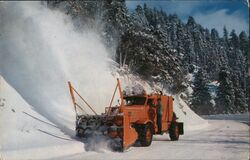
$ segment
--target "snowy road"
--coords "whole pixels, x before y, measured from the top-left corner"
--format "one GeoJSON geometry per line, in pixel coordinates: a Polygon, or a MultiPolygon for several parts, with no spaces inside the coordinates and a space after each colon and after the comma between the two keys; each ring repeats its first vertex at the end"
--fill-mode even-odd
{"type": "Polygon", "coordinates": [[[243,114],[233,114],[229,115],[223,114],[225,115],[221,114],[215,115],[201,116],[205,119],[221,120],[233,120],[243,123],[250,125],[250,117],[249,113],[245,113],[243,114]]]}
{"type": "Polygon", "coordinates": [[[149,147],[132,147],[124,153],[115,153],[110,151],[106,151],[102,153],[94,152],[90,152],[78,153],[66,156],[53,158],[56,159],[214,159],[219,160],[217,159],[248,160],[249,158],[249,127],[246,125],[235,121],[227,120],[209,120],[209,127],[200,131],[187,132],[184,137],[183,135],[179,141],[174,142],[170,141],[168,135],[159,136],[155,136],[152,145],[149,147]]]}

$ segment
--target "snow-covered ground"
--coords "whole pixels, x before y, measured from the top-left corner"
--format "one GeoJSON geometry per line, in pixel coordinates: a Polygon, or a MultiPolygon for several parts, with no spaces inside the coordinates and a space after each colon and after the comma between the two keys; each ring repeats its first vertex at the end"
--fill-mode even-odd
{"type": "Polygon", "coordinates": [[[185,135],[180,137],[179,141],[172,142],[167,134],[160,136],[154,136],[151,147],[132,147],[124,153],[113,152],[107,149],[100,151],[85,151],[83,142],[75,139],[75,137],[67,135],[57,126],[35,111],[30,105],[26,103],[24,99],[1,77],[0,80],[0,91],[1,105],[0,112],[1,122],[0,127],[1,131],[0,136],[0,157],[5,160],[12,159],[16,160],[25,159],[249,159],[249,127],[245,124],[230,120],[204,120],[191,111],[184,101],[179,96],[175,96],[175,111],[179,117],[180,121],[184,121],[185,125],[185,135]]]}
{"type": "Polygon", "coordinates": [[[66,157],[60,157],[57,159],[109,159],[107,160],[114,159],[175,159],[189,159],[187,160],[193,159],[226,160],[249,160],[249,128],[247,125],[243,124],[233,121],[226,121],[210,120],[209,123],[211,124],[208,128],[198,131],[186,132],[184,136],[181,137],[179,141],[174,142],[170,141],[168,135],[159,136],[155,136],[151,146],[147,147],[132,147],[124,153],[115,153],[108,151],[104,153],[89,152],[70,155],[66,157]]]}

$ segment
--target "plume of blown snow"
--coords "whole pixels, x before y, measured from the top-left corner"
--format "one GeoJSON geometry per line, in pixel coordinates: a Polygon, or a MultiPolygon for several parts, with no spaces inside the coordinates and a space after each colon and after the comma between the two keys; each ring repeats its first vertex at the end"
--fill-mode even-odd
{"type": "Polygon", "coordinates": [[[114,77],[110,74],[110,70],[108,65],[109,55],[105,47],[101,42],[100,38],[97,33],[87,28],[83,31],[79,32],[74,26],[70,17],[59,11],[49,9],[44,5],[39,2],[0,2],[0,73],[22,96],[30,105],[34,107],[33,109],[60,127],[66,133],[71,134],[74,127],[75,115],[68,89],[67,81],[71,80],[76,89],[93,105],[97,112],[101,113],[109,102],[113,89],[116,84],[114,77]]]}

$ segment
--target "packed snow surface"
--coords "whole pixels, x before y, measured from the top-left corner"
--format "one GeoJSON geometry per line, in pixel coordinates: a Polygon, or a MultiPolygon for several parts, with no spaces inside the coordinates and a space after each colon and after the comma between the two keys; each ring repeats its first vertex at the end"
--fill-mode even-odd
{"type": "Polygon", "coordinates": [[[116,153],[112,152],[100,153],[90,152],[74,154],[66,157],[61,157],[69,160],[78,159],[105,159],[109,160],[116,159],[125,159],[123,160],[131,159],[160,160],[158,159],[189,160],[204,160],[245,160],[249,160],[249,128],[247,125],[233,121],[224,121],[210,120],[209,123],[211,124],[208,128],[198,131],[186,132],[186,135],[182,136],[179,141],[170,141],[168,135],[154,136],[151,146],[147,147],[132,147],[124,153],[116,153]]]}

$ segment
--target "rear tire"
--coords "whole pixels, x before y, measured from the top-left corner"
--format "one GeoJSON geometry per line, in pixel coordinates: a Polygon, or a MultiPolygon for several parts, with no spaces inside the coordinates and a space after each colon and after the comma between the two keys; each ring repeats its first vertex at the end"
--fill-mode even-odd
{"type": "Polygon", "coordinates": [[[139,139],[142,146],[150,146],[152,142],[152,140],[153,134],[151,125],[146,124],[148,125],[143,126],[142,131],[141,129],[140,137],[139,139]]]}
{"type": "Polygon", "coordinates": [[[179,128],[177,123],[175,122],[173,122],[170,127],[169,132],[169,134],[171,141],[177,141],[179,138],[179,128]]]}

